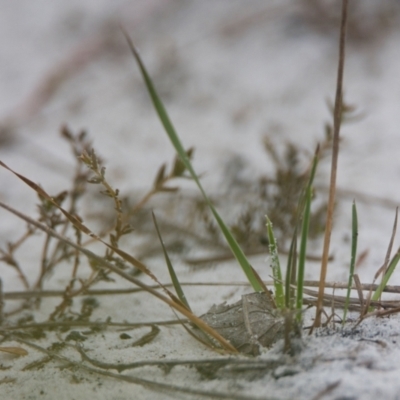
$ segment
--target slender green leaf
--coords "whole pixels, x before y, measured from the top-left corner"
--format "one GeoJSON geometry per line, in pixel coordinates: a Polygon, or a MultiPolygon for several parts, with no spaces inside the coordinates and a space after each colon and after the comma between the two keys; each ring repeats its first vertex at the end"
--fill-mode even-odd
{"type": "Polygon", "coordinates": [[[296,317],[299,323],[301,321],[302,315],[301,311],[303,304],[303,298],[304,278],[305,270],[306,252],[308,236],[310,217],[310,212],[312,196],[312,188],[309,184],[306,191],[306,199],[301,234],[299,255],[298,268],[297,291],[296,307],[298,312],[296,317]]]}
{"type": "Polygon", "coordinates": [[[298,322],[301,322],[302,314],[304,281],[305,269],[306,255],[311,209],[312,194],[313,190],[312,187],[319,159],[319,146],[317,146],[313,160],[312,166],[308,182],[305,191],[304,199],[300,201],[301,207],[304,203],[304,208],[302,206],[301,211],[303,209],[302,222],[298,267],[297,287],[296,308],[298,312],[296,317],[298,322]]]}
{"type": "Polygon", "coordinates": [[[391,237],[384,262],[384,263],[380,270],[383,270],[383,274],[381,284],[380,284],[372,297],[372,300],[379,300],[384,288],[385,287],[397,264],[396,258],[400,251],[400,248],[389,264],[389,262],[392,249],[397,228],[398,214],[398,206],[396,210],[394,222],[391,237]]]}
{"type": "Polygon", "coordinates": [[[180,301],[186,306],[189,311],[191,311],[189,304],[182,288],[179,281],[169,257],[168,253],[165,247],[158,225],[154,212],[152,212],[153,221],[155,226],[158,237],[161,244],[165,259],[169,272],[173,285],[180,301]]]}
{"type": "Polygon", "coordinates": [[[343,324],[345,323],[347,314],[351,291],[354,273],[356,256],[357,251],[358,231],[358,223],[357,210],[355,201],[353,201],[352,210],[352,231],[351,254],[349,276],[347,292],[343,316],[343,324]]]}
{"type": "Polygon", "coordinates": [[[299,199],[297,207],[297,228],[299,229],[301,225],[301,222],[303,217],[305,206],[307,190],[307,188],[312,186],[315,176],[316,170],[318,165],[320,149],[320,145],[318,144],[316,148],[312,162],[311,167],[309,178],[307,183],[304,187],[300,196],[299,195],[299,199]]]}
{"type": "Polygon", "coordinates": [[[196,173],[193,168],[188,155],[183,146],[177,134],[161,100],[160,99],[152,81],[137,51],[128,35],[124,32],[133,55],[137,62],[145,82],[149,94],[159,118],[164,128],[180,158],[201,192],[217,222],[232,252],[242,268],[247,278],[255,291],[261,291],[263,290],[253,272],[250,264],[239,245],[228,228],[223,221],[212,204],[205,192],[196,173]]]}
{"type": "Polygon", "coordinates": [[[287,265],[285,283],[285,305],[287,309],[293,309],[295,296],[295,292],[292,286],[296,284],[297,250],[297,227],[296,225],[293,235],[291,245],[289,251],[287,265]]]}
{"type": "Polygon", "coordinates": [[[397,265],[400,260],[400,247],[390,262],[386,272],[383,277],[382,281],[375,292],[374,293],[372,297],[372,301],[377,301],[380,297],[383,291],[394,271],[397,265]]]}
{"type": "Polygon", "coordinates": [[[285,305],[285,300],[283,284],[282,279],[282,275],[280,265],[276,240],[273,231],[272,224],[267,215],[266,220],[267,232],[269,243],[269,252],[271,260],[271,264],[273,276],[275,291],[275,300],[276,304],[279,309],[283,309],[285,305]]]}

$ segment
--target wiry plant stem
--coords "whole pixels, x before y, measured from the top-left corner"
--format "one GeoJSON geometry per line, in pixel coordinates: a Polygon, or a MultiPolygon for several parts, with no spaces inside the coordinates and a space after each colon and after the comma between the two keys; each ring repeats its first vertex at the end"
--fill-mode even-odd
{"type": "MultiPolygon", "coordinates": [[[[185,307],[173,300],[172,300],[146,284],[127,273],[105,259],[67,239],[59,234],[48,226],[34,220],[4,203],[0,202],[0,207],[6,210],[39,229],[56,239],[61,241],[65,244],[79,251],[89,259],[94,261],[99,265],[108,269],[151,294],[185,316],[200,328],[219,342],[224,349],[233,353],[237,353],[237,350],[217,332],[206,324],[200,318],[196,316],[185,307]]],[[[37,186],[37,188],[44,197],[50,198],[44,190],[37,186]]],[[[88,229],[84,225],[80,225],[82,229],[88,229]]],[[[25,178],[25,182],[33,183],[26,178],[25,178]]],[[[7,167],[0,160],[0,165],[7,167]]],[[[62,211],[61,207],[58,208],[62,211]]]]}
{"type": "Polygon", "coordinates": [[[321,267],[320,274],[320,279],[318,299],[314,327],[319,327],[321,324],[321,318],[327,269],[330,242],[333,220],[333,215],[335,202],[337,170],[339,149],[339,136],[341,123],[343,90],[343,79],[345,55],[345,46],[347,19],[348,0],[342,0],[342,11],[340,32],[339,55],[336,92],[335,100],[334,115],[333,153],[332,158],[330,184],[325,234],[321,267]]]}

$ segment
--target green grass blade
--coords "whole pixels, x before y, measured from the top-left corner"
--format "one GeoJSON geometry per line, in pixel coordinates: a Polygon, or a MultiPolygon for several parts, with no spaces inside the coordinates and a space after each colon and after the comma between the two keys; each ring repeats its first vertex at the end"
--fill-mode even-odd
{"type": "Polygon", "coordinates": [[[186,307],[190,311],[192,311],[176,274],[163,241],[154,212],[152,212],[153,221],[155,226],[158,237],[161,244],[165,259],[169,272],[172,282],[179,299],[186,307]]]}
{"type": "Polygon", "coordinates": [[[372,295],[372,300],[379,300],[383,290],[395,269],[397,265],[398,260],[396,261],[398,255],[400,251],[400,248],[390,262],[389,262],[395,236],[397,228],[398,216],[398,206],[396,210],[394,222],[391,237],[385,259],[383,266],[381,267],[383,270],[383,275],[381,283],[378,287],[373,296],[372,295]]]}
{"type": "Polygon", "coordinates": [[[380,297],[383,291],[394,271],[397,266],[397,265],[400,260],[400,247],[390,262],[386,272],[383,277],[382,281],[375,292],[374,293],[372,297],[372,301],[377,301],[380,297]]]}
{"type": "Polygon", "coordinates": [[[254,274],[251,266],[247,258],[237,242],[230,231],[221,218],[211,203],[206,195],[204,194],[206,200],[229,246],[231,250],[238,262],[242,268],[249,282],[253,286],[254,291],[258,292],[263,291],[263,288],[258,281],[257,277],[254,274]]]}
{"type": "Polygon", "coordinates": [[[294,304],[295,294],[294,290],[291,285],[295,285],[296,281],[297,259],[297,227],[296,225],[293,235],[291,245],[289,251],[287,265],[285,283],[285,305],[287,309],[293,309],[294,304]]]}
{"type": "Polygon", "coordinates": [[[162,102],[159,97],[152,81],[137,51],[128,35],[124,32],[133,55],[137,62],[145,82],[149,94],[159,118],[167,134],[184,165],[197,185],[215,218],[232,252],[242,268],[247,278],[255,291],[263,291],[262,287],[259,283],[253,272],[250,264],[239,245],[228,228],[219,215],[206,194],[192,166],[189,158],[173,126],[162,102]]]}
{"type": "Polygon", "coordinates": [[[306,252],[310,219],[310,212],[312,196],[312,188],[310,184],[306,190],[305,204],[300,242],[298,266],[297,292],[296,303],[296,308],[298,312],[296,317],[298,322],[301,322],[302,316],[303,297],[304,279],[305,270],[306,252]]]}
{"type": "Polygon", "coordinates": [[[349,303],[352,284],[353,280],[355,265],[356,255],[357,251],[358,231],[358,223],[357,210],[355,201],[353,201],[352,210],[352,234],[351,251],[350,268],[349,275],[348,286],[343,316],[343,325],[346,319],[349,303]]]}
{"type": "Polygon", "coordinates": [[[314,157],[308,182],[305,191],[304,199],[300,201],[300,208],[303,205],[302,225],[301,232],[298,267],[297,286],[296,306],[297,312],[297,321],[301,323],[302,315],[304,279],[305,271],[306,253],[311,211],[312,192],[313,192],[312,187],[319,159],[319,146],[317,146],[314,157]]]}
{"type": "Polygon", "coordinates": [[[284,308],[285,304],[284,287],[283,289],[282,275],[280,265],[276,240],[273,231],[272,224],[267,215],[266,220],[267,232],[269,243],[269,252],[271,260],[272,271],[275,290],[275,300],[277,308],[282,309],[284,308]]]}
{"type": "Polygon", "coordinates": [[[304,187],[299,197],[299,199],[297,207],[297,228],[299,229],[300,227],[304,212],[304,210],[306,199],[307,188],[312,186],[315,176],[318,164],[319,158],[320,149],[320,145],[318,144],[315,151],[311,166],[311,168],[307,184],[304,187]]]}
{"type": "Polygon", "coordinates": [[[318,145],[315,151],[314,158],[313,156],[313,161],[311,171],[309,178],[308,185],[307,183],[307,188],[311,188],[312,187],[318,165],[320,148],[319,145],[318,145]]]}

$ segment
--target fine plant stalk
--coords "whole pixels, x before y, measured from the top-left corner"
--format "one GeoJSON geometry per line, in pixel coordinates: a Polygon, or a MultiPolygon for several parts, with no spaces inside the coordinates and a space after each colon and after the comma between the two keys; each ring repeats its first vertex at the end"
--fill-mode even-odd
{"type": "Polygon", "coordinates": [[[280,265],[276,240],[273,231],[272,224],[267,215],[266,220],[267,232],[269,243],[269,252],[270,256],[275,290],[275,302],[278,309],[284,309],[285,304],[284,286],[282,280],[282,275],[280,265]]]}
{"type": "Polygon", "coordinates": [[[330,242],[333,220],[333,215],[335,203],[336,183],[339,148],[339,135],[340,131],[342,114],[343,84],[345,53],[345,44],[346,36],[348,0],[342,0],[342,8],[340,34],[339,47],[339,56],[336,89],[334,112],[333,141],[333,147],[329,193],[327,213],[327,218],[325,232],[322,258],[320,274],[320,281],[315,320],[313,326],[316,327],[321,327],[321,317],[323,309],[323,302],[328,262],[330,242]]]}
{"type": "Polygon", "coordinates": [[[175,271],[168,254],[163,241],[154,212],[152,212],[152,216],[158,237],[161,244],[165,259],[171,279],[176,292],[178,296],[182,303],[186,306],[189,311],[191,311],[189,304],[186,297],[175,271]]]}
{"type": "Polygon", "coordinates": [[[254,273],[250,264],[244,253],[228,228],[214,207],[203,188],[198,177],[193,168],[189,158],[175,130],[164,106],[146,69],[136,49],[127,33],[123,31],[132,53],[139,67],[149,94],[158,116],[168,136],[185,167],[198,187],[220,228],[232,252],[242,268],[246,276],[253,288],[256,292],[263,291],[263,289],[254,273]]]}
{"type": "Polygon", "coordinates": [[[352,231],[351,254],[350,265],[348,285],[346,299],[343,316],[343,324],[345,323],[349,304],[353,278],[355,267],[355,263],[357,250],[358,232],[358,223],[357,210],[355,201],[353,201],[352,210],[352,231]]]}

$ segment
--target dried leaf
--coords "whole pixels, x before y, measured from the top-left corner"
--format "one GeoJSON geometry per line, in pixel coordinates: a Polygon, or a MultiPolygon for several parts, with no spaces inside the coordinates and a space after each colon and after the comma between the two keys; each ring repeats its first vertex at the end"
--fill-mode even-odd
{"type": "Polygon", "coordinates": [[[132,343],[132,347],[140,346],[140,347],[151,342],[152,341],[157,337],[160,332],[160,328],[158,326],[154,325],[151,326],[151,331],[143,336],[139,339],[132,343]]]}
{"type": "Polygon", "coordinates": [[[284,325],[284,319],[271,300],[266,293],[258,293],[254,293],[242,296],[241,300],[231,305],[224,303],[219,305],[215,305],[205,314],[201,317],[207,324],[218,332],[234,346],[239,351],[246,354],[251,354],[255,355],[259,354],[259,346],[268,347],[279,339],[283,337],[284,325]]]}
{"type": "Polygon", "coordinates": [[[23,348],[19,347],[0,347],[0,351],[12,354],[18,356],[24,356],[28,355],[28,351],[23,348]]]}

